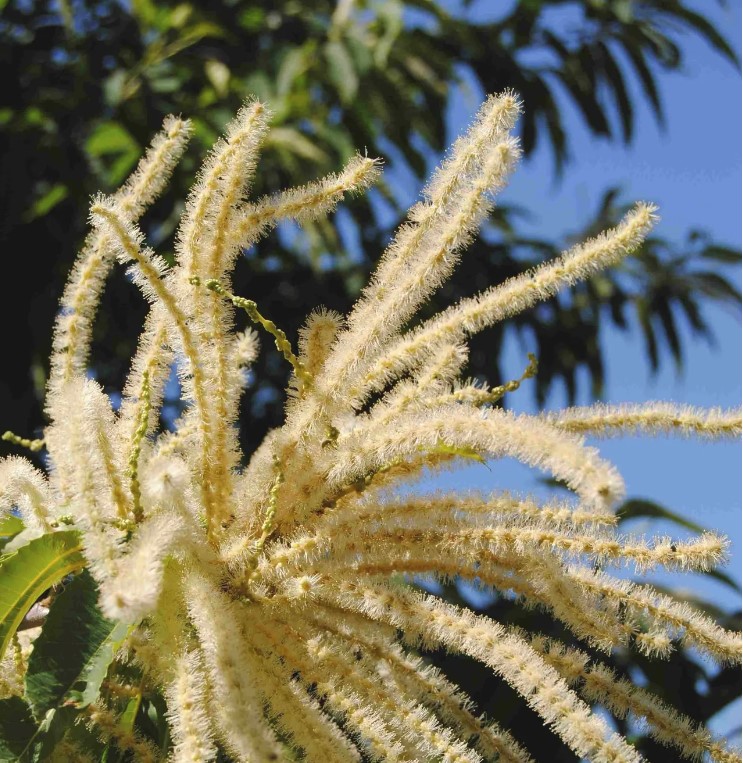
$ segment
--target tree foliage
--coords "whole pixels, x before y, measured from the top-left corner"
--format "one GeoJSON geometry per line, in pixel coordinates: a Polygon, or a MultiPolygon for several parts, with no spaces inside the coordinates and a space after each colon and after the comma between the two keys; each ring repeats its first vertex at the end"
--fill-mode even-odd
{"type": "MultiPolygon", "coordinates": [[[[25,433],[42,425],[39,402],[45,379],[53,305],[84,231],[75,213],[95,190],[117,186],[133,165],[164,112],[198,114],[194,131],[203,148],[212,144],[232,111],[250,92],[273,105],[275,129],[263,157],[257,192],[307,180],[339,166],[359,146],[420,179],[446,142],[446,108],[453,86],[462,80],[475,81],[486,93],[513,87],[528,105],[520,137],[527,156],[541,139],[548,141],[558,171],[572,156],[564,128],[566,110],[576,110],[592,133],[609,140],[630,141],[640,113],[648,106],[628,95],[638,86],[660,123],[664,115],[658,73],[683,66],[683,33],[699,36],[732,62],[736,58],[722,34],[684,2],[661,0],[544,0],[514,3],[483,22],[469,8],[422,0],[353,3],[323,0],[244,3],[133,2],[64,0],[30,3],[8,0],[2,8],[0,57],[7,76],[0,103],[0,130],[3,137],[0,240],[14,259],[20,284],[35,276],[35,293],[17,289],[2,305],[4,324],[20,312],[30,318],[16,329],[18,370],[8,370],[1,398],[15,402],[3,410],[4,425],[25,433]]],[[[305,225],[301,236],[291,229],[247,255],[238,274],[248,293],[261,296],[268,313],[280,304],[290,336],[315,302],[345,310],[359,289],[394,220],[411,201],[387,186],[334,219],[305,225]]],[[[687,318],[697,332],[709,332],[700,303],[731,298],[731,288],[720,260],[703,282],[660,277],[672,271],[670,244],[659,241],[635,271],[636,293],[653,290],[653,298],[636,300],[616,283],[611,288],[612,317],[618,325],[640,324],[653,368],[662,360],[658,339],[680,360],[679,324],[687,318]]],[[[587,368],[597,393],[602,383],[602,350],[593,321],[603,320],[593,283],[556,306],[548,322],[527,318],[545,353],[540,372],[540,396],[558,379],[574,394],[576,369],[587,368]]],[[[96,350],[98,378],[112,391],[120,387],[126,357],[144,314],[125,285],[111,288],[106,300],[117,316],[116,325],[102,325],[96,350]]],[[[513,210],[503,209],[487,237],[478,241],[470,262],[488,266],[482,277],[490,283],[510,274],[520,245],[534,262],[560,248],[562,242],[522,242],[513,210]]],[[[261,384],[251,402],[252,446],[281,416],[276,404],[285,380],[283,371],[264,354],[259,365],[261,384]]],[[[166,241],[173,228],[172,206],[162,203],[147,223],[153,239],[166,241]]],[[[488,337],[488,350],[473,355],[472,373],[493,375],[500,337],[488,337]]],[[[462,294],[472,283],[470,270],[463,270],[444,298],[462,294]]],[[[676,255],[693,256],[700,244],[690,240],[676,255]]],[[[188,164],[174,191],[183,193],[188,164]]],[[[603,224],[604,209],[590,226],[603,224]]]]}

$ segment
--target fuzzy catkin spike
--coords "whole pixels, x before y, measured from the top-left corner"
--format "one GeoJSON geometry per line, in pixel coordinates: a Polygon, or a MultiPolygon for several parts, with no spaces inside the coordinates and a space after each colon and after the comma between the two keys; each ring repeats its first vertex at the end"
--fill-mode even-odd
{"type": "MultiPolygon", "coordinates": [[[[684,754],[730,763],[732,751],[659,702],[563,645],[540,640],[401,585],[421,578],[474,584],[553,618],[573,637],[604,653],[632,645],[652,660],[666,657],[680,644],[724,664],[741,662],[741,636],[653,588],[611,575],[612,566],[631,562],[641,575],[651,568],[708,569],[724,560],[726,541],[711,531],[681,541],[621,536],[615,509],[624,489],[621,476],[582,436],[673,432],[717,439],[740,435],[739,411],[701,411],[672,404],[592,407],[521,416],[491,406],[537,372],[534,356],[522,376],[498,387],[463,380],[471,335],[617,263],[639,247],[655,221],[654,207],[640,203],[617,227],[555,259],[420,322],[425,301],[447,280],[520,155],[513,128],[521,106],[513,92],[490,97],[424,190],[350,315],[315,312],[301,331],[296,354],[282,329],[234,291],[231,272],[239,255],[284,220],[312,221],[331,211],[344,194],[366,188],[378,176],[379,162],[359,154],[341,170],[302,187],[248,199],[270,115],[264,104],[248,99],[202,166],[178,228],[174,266],[148,248],[136,219],[160,191],[188,138],[189,124],[172,117],[122,191],[92,201],[93,231],[69,281],[57,325],[47,401],[48,480],[22,458],[0,460],[0,510],[20,514],[29,535],[68,529],[77,533],[99,592],[99,610],[127,633],[99,700],[85,712],[102,738],[136,760],[155,760],[162,754],[139,736],[141,713],[126,727],[117,719],[126,698],[164,696],[172,733],[174,762],[303,760],[350,763],[362,760],[532,763],[519,740],[475,712],[465,696],[413,651],[442,648],[474,657],[500,675],[578,757],[597,763],[638,763],[639,753],[586,704],[598,700],[615,713],[645,718],[655,739],[674,744],[684,754]],[[151,305],[118,412],[85,370],[95,305],[116,256],[151,305]],[[286,418],[240,466],[239,402],[258,348],[254,330],[234,334],[235,307],[269,332],[294,372],[287,391],[286,418]],[[494,466],[495,493],[422,494],[408,485],[432,470],[483,463],[508,457],[552,475],[570,489],[570,499],[543,502],[507,493],[494,466]],[[176,373],[180,395],[174,432],[159,431],[173,411],[162,410],[171,373],[176,373]]],[[[76,759],[74,744],[62,739],[51,760],[76,759]]],[[[21,675],[0,685],[2,693],[21,694],[21,675]]],[[[10,666],[9,673],[26,672],[25,653],[10,666]]],[[[41,443],[10,435],[4,439],[38,448],[41,443]]]]}
{"type": "Polygon", "coordinates": [[[141,493],[139,475],[139,463],[143,441],[146,436],[149,422],[151,399],[149,381],[149,374],[146,370],[142,378],[142,384],[140,398],[139,422],[133,436],[130,455],[128,462],[128,473],[133,503],[133,512],[135,521],[140,522],[143,517],[143,511],[141,503],[141,493]]]}
{"type": "Polygon", "coordinates": [[[316,376],[329,353],[332,345],[341,327],[342,321],[342,316],[336,312],[320,309],[315,311],[309,316],[305,325],[300,331],[299,350],[299,360],[311,376],[316,376]]]}
{"type": "Polygon", "coordinates": [[[585,653],[538,636],[530,642],[545,658],[547,662],[558,670],[571,684],[582,683],[581,693],[590,701],[600,703],[606,707],[618,718],[624,718],[629,714],[645,720],[650,728],[650,735],[665,745],[677,748],[684,758],[696,760],[707,754],[711,760],[720,763],[736,763],[741,757],[721,740],[715,739],[707,729],[679,713],[658,698],[620,678],[612,669],[600,664],[590,665],[590,657],[585,653]]]}
{"type": "Polygon", "coordinates": [[[46,532],[50,531],[54,520],[52,513],[53,495],[46,477],[40,472],[25,458],[10,456],[0,460],[0,515],[8,513],[17,508],[26,527],[38,527],[46,532]]]}
{"type": "Polygon", "coordinates": [[[542,415],[546,420],[563,430],[599,437],[615,437],[635,434],[697,436],[712,439],[737,438],[741,437],[741,409],[722,410],[718,408],[704,409],[659,402],[636,405],[621,405],[617,406],[598,404],[592,406],[571,408],[542,415]]]}
{"type": "Polygon", "coordinates": [[[657,220],[656,209],[652,204],[638,204],[617,227],[584,244],[575,247],[556,259],[474,297],[463,300],[457,305],[444,311],[389,346],[353,389],[354,398],[360,403],[373,391],[380,389],[418,362],[430,344],[438,341],[455,340],[478,333],[487,327],[519,313],[557,293],[560,289],[587,278],[603,269],[615,265],[638,248],[657,220]]]}
{"type": "Polygon", "coordinates": [[[170,727],[174,738],[173,763],[206,763],[216,757],[217,749],[214,743],[211,725],[206,710],[206,682],[199,654],[195,651],[186,651],[177,658],[173,679],[166,689],[168,704],[170,727]]]}
{"type": "MultiPolygon", "coordinates": [[[[51,394],[76,374],[84,373],[88,357],[93,323],[100,293],[113,263],[112,244],[110,238],[100,231],[95,231],[87,239],[66,286],[61,302],[62,308],[55,324],[51,371],[48,388],[51,394]]],[[[161,194],[186,147],[191,134],[191,122],[169,115],[164,121],[162,131],[156,135],[136,169],[115,196],[116,204],[122,215],[133,222],[138,219],[148,206],[161,194]]]]}

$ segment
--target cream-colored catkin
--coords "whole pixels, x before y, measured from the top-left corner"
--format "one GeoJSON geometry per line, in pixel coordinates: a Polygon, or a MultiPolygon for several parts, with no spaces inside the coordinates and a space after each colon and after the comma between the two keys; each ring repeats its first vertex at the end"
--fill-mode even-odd
{"type": "MultiPolygon", "coordinates": [[[[523,374],[499,386],[464,378],[470,336],[618,263],[638,248],[656,221],[653,206],[639,203],[615,228],[532,270],[421,321],[420,308],[450,275],[520,154],[512,131],[521,105],[511,92],[487,99],[466,135],[456,143],[389,246],[359,303],[347,317],[319,310],[305,324],[296,347],[278,309],[264,316],[249,289],[232,289],[231,276],[237,257],[285,220],[309,223],[330,212],[344,195],[365,189],[379,174],[379,161],[358,154],[340,171],[306,185],[255,199],[247,198],[269,123],[268,109],[256,100],[248,100],[202,166],[177,232],[175,266],[148,248],[137,219],[160,192],[185,145],[189,124],[172,117],[122,191],[93,199],[91,234],[69,281],[57,324],[46,407],[50,420],[42,441],[8,433],[10,445],[48,449],[48,481],[22,458],[0,460],[0,510],[20,513],[29,535],[66,528],[79,532],[104,615],[128,626],[118,660],[138,671],[142,684],[104,682],[102,698],[159,691],[165,698],[173,742],[169,750],[154,750],[100,702],[90,708],[100,735],[136,760],[208,761],[224,755],[234,760],[385,761],[532,761],[520,742],[474,711],[462,693],[414,652],[442,648],[478,659],[504,679],[581,758],[597,763],[638,763],[638,750],[611,730],[590,702],[645,721],[650,734],[689,755],[729,763],[731,751],[678,714],[575,651],[516,631],[408,587],[420,580],[475,584],[521,606],[547,613],[577,639],[606,653],[632,645],[649,658],[665,658],[680,644],[724,664],[741,661],[741,636],[655,589],[607,573],[627,563],[642,575],[652,568],[705,571],[724,561],[727,541],[711,531],[684,541],[619,535],[615,511],[625,489],[618,471],[582,438],[632,434],[681,434],[720,440],[740,436],[740,411],[697,410],[672,403],[591,406],[535,415],[514,414],[494,406],[536,374],[538,360],[531,354],[523,374]],[[118,257],[151,306],[117,413],[101,387],[85,377],[91,328],[103,281],[118,257]],[[237,425],[242,390],[254,386],[247,370],[258,354],[256,333],[233,331],[234,308],[240,308],[275,340],[266,348],[291,364],[284,421],[244,460],[237,425]],[[537,469],[569,487],[569,498],[544,502],[506,492],[426,495],[416,481],[442,469],[485,464],[499,480],[498,460],[507,457],[537,469]],[[175,425],[163,407],[166,383],[174,370],[180,384],[175,425]]],[[[18,680],[2,683],[1,692],[19,694],[26,653],[11,666],[18,680]]],[[[62,743],[54,754],[74,760],[75,751],[62,743]]]]}
{"type": "Polygon", "coordinates": [[[101,584],[100,604],[105,616],[130,623],[136,623],[151,613],[157,604],[161,590],[166,557],[177,554],[181,555],[192,545],[199,543],[183,514],[173,511],[157,513],[143,522],[128,544],[126,552],[117,557],[115,564],[119,571],[101,584]]]}
{"type": "Polygon", "coordinates": [[[169,343],[168,330],[161,305],[157,304],[149,311],[137,350],[131,365],[124,388],[116,425],[117,431],[116,439],[121,452],[120,457],[128,457],[140,423],[143,406],[142,393],[144,376],[147,377],[149,408],[145,435],[149,435],[157,426],[160,410],[162,406],[164,389],[175,354],[169,343]]]}
{"type": "Polygon", "coordinates": [[[299,681],[291,676],[291,671],[276,661],[270,651],[259,651],[260,657],[261,690],[268,704],[270,718],[291,738],[293,748],[302,754],[304,760],[314,763],[325,763],[336,760],[340,763],[349,763],[360,760],[360,754],[351,741],[323,710],[319,703],[311,697],[299,681]]]}
{"type": "Polygon", "coordinates": [[[342,606],[391,623],[402,629],[407,639],[420,641],[424,646],[443,646],[453,651],[465,653],[486,664],[503,677],[577,754],[597,763],[625,761],[639,763],[641,756],[617,734],[610,732],[605,723],[591,712],[558,675],[522,639],[509,634],[495,622],[433,599],[385,587],[361,586],[348,582],[339,586],[340,591],[330,595],[330,600],[342,606]]]}
{"type": "Polygon", "coordinates": [[[519,313],[557,293],[560,289],[587,278],[601,270],[615,265],[638,248],[656,221],[655,206],[647,204],[638,204],[617,227],[584,244],[578,245],[558,258],[522,275],[513,278],[474,297],[462,300],[459,304],[448,309],[391,345],[350,391],[352,398],[360,403],[374,390],[379,390],[406,370],[415,366],[431,344],[447,339],[456,340],[475,334],[491,325],[519,313]]]}
{"type": "Polygon", "coordinates": [[[710,439],[737,438],[741,437],[741,409],[724,410],[719,408],[703,409],[663,402],[652,402],[635,405],[615,405],[597,404],[592,406],[568,408],[560,411],[543,414],[543,418],[563,430],[599,437],[612,437],[636,434],[696,436],[710,439]]]}
{"type": "Polygon", "coordinates": [[[408,655],[394,641],[390,634],[383,636],[374,629],[370,629],[367,622],[349,621],[349,614],[328,606],[313,608],[312,622],[319,622],[319,629],[342,635],[360,652],[367,652],[390,667],[392,680],[400,683],[421,702],[430,706],[446,725],[459,732],[463,739],[475,740],[472,745],[487,760],[495,759],[510,763],[533,763],[531,756],[504,730],[482,717],[477,717],[470,711],[471,701],[463,694],[436,669],[419,658],[408,655]]]}
{"type": "MultiPolygon", "coordinates": [[[[69,278],[61,302],[62,308],[55,325],[48,390],[53,392],[74,375],[84,373],[88,357],[92,326],[100,294],[114,260],[112,242],[106,233],[94,231],[88,237],[69,278]]],[[[136,220],[161,193],[187,145],[191,132],[191,122],[170,115],[164,121],[162,131],[155,136],[148,150],[133,173],[114,197],[118,208],[127,219],[136,220]]]]}
{"type": "Polygon", "coordinates": [[[51,475],[52,486],[58,489],[57,474],[64,478],[64,494],[70,502],[65,511],[74,510],[76,522],[83,530],[83,542],[91,571],[99,582],[116,575],[116,563],[122,532],[118,523],[121,519],[120,507],[115,503],[110,487],[112,479],[106,479],[107,460],[101,447],[101,440],[107,437],[111,430],[107,397],[93,380],[73,379],[55,392],[52,407],[57,424],[47,430],[46,437],[48,449],[55,467],[51,475]]]}
{"type": "Polygon", "coordinates": [[[358,743],[374,760],[387,761],[403,761],[402,746],[386,727],[377,710],[367,698],[353,691],[343,680],[337,681],[319,666],[307,652],[305,644],[300,640],[295,640],[287,628],[271,621],[257,621],[251,618],[250,625],[255,632],[258,643],[263,643],[274,654],[300,674],[302,682],[306,685],[314,685],[316,693],[323,698],[324,706],[341,718],[358,743]]]}
{"type": "Polygon", "coordinates": [[[505,94],[487,100],[478,114],[468,134],[455,143],[449,156],[423,192],[423,201],[412,209],[409,218],[385,253],[378,269],[349,318],[349,327],[327,369],[327,380],[337,388],[345,379],[347,368],[357,366],[359,358],[373,352],[391,333],[396,331],[432,292],[448,277],[457,261],[459,250],[469,242],[472,232],[477,229],[488,209],[485,194],[490,190],[500,190],[519,155],[518,144],[507,135],[518,116],[520,105],[512,93],[505,94]]]}
{"type": "Polygon", "coordinates": [[[124,262],[134,261],[133,278],[146,296],[155,302],[163,305],[174,324],[184,353],[188,362],[193,384],[194,400],[199,415],[202,451],[201,466],[203,473],[201,482],[203,500],[211,534],[215,533],[220,521],[224,518],[225,508],[216,502],[214,493],[215,487],[212,474],[211,452],[213,429],[207,402],[206,379],[197,351],[197,344],[187,318],[168,284],[162,277],[166,266],[151,250],[142,247],[142,234],[118,216],[115,209],[107,205],[105,199],[98,199],[91,208],[91,216],[94,221],[101,219],[108,226],[118,247],[120,257],[124,262]]]}
{"type": "Polygon", "coordinates": [[[342,324],[342,316],[336,312],[321,308],[311,313],[306,322],[299,332],[299,359],[309,374],[314,377],[318,374],[330,351],[342,324]]]}
{"type": "Polygon", "coordinates": [[[194,572],[188,575],[185,586],[185,597],[190,618],[197,631],[210,686],[218,701],[210,704],[209,713],[216,727],[219,739],[237,759],[260,760],[280,760],[281,748],[274,734],[263,718],[261,710],[262,705],[256,677],[246,643],[234,637],[239,631],[239,619],[235,610],[235,604],[202,575],[194,572]]]}
{"type": "Polygon", "coordinates": [[[174,746],[171,758],[172,763],[206,763],[216,757],[217,749],[214,743],[211,725],[206,709],[207,705],[207,691],[206,680],[198,650],[185,651],[175,659],[174,678],[165,689],[168,702],[168,717],[174,741],[174,746]]]}
{"type": "Polygon", "coordinates": [[[395,459],[420,449],[434,448],[441,442],[451,446],[463,446],[492,457],[514,457],[528,465],[544,469],[563,481],[582,498],[586,505],[605,512],[613,506],[624,493],[624,485],[616,469],[599,459],[597,451],[584,445],[581,439],[545,424],[535,417],[516,415],[498,409],[471,412],[456,405],[399,416],[395,427],[359,431],[352,433],[339,444],[337,462],[328,475],[330,485],[350,481],[395,459]]]}
{"type": "Polygon", "coordinates": [[[424,707],[418,706],[408,697],[398,692],[387,682],[380,682],[376,674],[370,675],[361,668],[363,661],[349,653],[349,646],[341,642],[330,641],[325,633],[306,628],[301,618],[295,617],[290,627],[301,641],[307,644],[307,652],[333,677],[361,695],[369,698],[390,728],[396,729],[398,734],[417,749],[419,754],[428,758],[441,756],[452,763],[476,763],[481,759],[461,742],[453,739],[449,731],[440,725],[424,707]]]}
{"type": "Polygon", "coordinates": [[[742,657],[741,633],[723,629],[709,617],[684,602],[679,602],[647,585],[639,585],[630,581],[615,579],[605,573],[584,568],[572,567],[569,573],[577,579],[583,589],[599,596],[606,606],[614,606],[618,611],[623,610],[640,622],[647,616],[654,625],[668,630],[674,637],[679,637],[684,645],[692,646],[722,663],[740,664],[742,657]]]}
{"type": "Polygon", "coordinates": [[[740,753],[730,748],[721,740],[714,738],[708,729],[678,712],[646,690],[634,686],[628,681],[619,677],[613,670],[599,663],[591,664],[589,655],[554,641],[537,636],[530,642],[551,665],[572,684],[580,684],[580,692],[588,701],[598,702],[606,707],[618,718],[624,718],[629,714],[646,722],[650,735],[666,746],[675,747],[686,759],[697,760],[706,754],[712,760],[721,763],[735,763],[740,760],[740,753]]]}
{"type": "Polygon", "coordinates": [[[46,477],[26,459],[18,456],[8,456],[0,460],[0,515],[8,513],[17,508],[26,527],[36,528],[48,532],[54,519],[52,512],[52,503],[53,497],[46,477]]]}

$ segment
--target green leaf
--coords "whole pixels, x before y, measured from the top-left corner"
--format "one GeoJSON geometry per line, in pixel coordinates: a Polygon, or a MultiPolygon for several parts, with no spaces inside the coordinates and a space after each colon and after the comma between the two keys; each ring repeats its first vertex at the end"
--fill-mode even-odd
{"type": "Polygon", "coordinates": [[[328,162],[328,157],[326,153],[319,148],[309,139],[303,134],[294,128],[288,127],[277,127],[272,129],[266,139],[266,145],[284,149],[302,158],[322,164],[328,162]]]}
{"type": "Polygon", "coordinates": [[[121,727],[129,731],[133,730],[136,717],[142,703],[142,695],[139,691],[135,696],[130,699],[124,711],[118,720],[121,727]]]}
{"type": "Polygon", "coordinates": [[[12,514],[8,514],[0,517],[0,537],[7,538],[11,537],[21,532],[24,528],[22,520],[18,517],[12,514]]]}
{"type": "Polygon", "coordinates": [[[78,714],[77,709],[71,706],[67,706],[49,711],[40,723],[36,732],[22,753],[19,759],[23,763],[41,763],[50,759],[55,747],[72,727],[78,714]]]}
{"type": "Polygon", "coordinates": [[[79,534],[74,529],[47,534],[34,539],[14,552],[0,558],[0,660],[5,653],[8,643],[27,612],[44,591],[61,580],[66,575],[82,568],[85,564],[79,534]]]}
{"type": "Polygon", "coordinates": [[[68,196],[69,190],[63,183],[56,183],[46,190],[33,204],[24,216],[24,221],[30,221],[45,215],[68,196]]]}
{"type": "Polygon", "coordinates": [[[335,87],[343,103],[349,103],[357,93],[359,83],[357,73],[352,59],[346,47],[339,41],[330,41],[325,45],[324,52],[328,67],[328,76],[335,87]]]}
{"type": "Polygon", "coordinates": [[[629,519],[633,519],[643,517],[648,517],[668,520],[677,524],[696,533],[703,533],[707,529],[651,501],[642,499],[632,499],[625,502],[620,508],[617,513],[618,518],[620,523],[629,519]]]}
{"type": "Polygon", "coordinates": [[[118,644],[128,632],[128,625],[110,621],[103,616],[97,606],[98,590],[92,576],[84,569],[65,588],[52,604],[41,634],[36,641],[29,661],[26,679],[26,694],[37,717],[42,717],[55,706],[71,700],[79,704],[79,699],[84,698],[83,704],[87,704],[96,698],[118,644]]]}
{"type": "Polygon", "coordinates": [[[36,732],[36,726],[29,707],[20,697],[12,697],[0,701],[0,761],[16,761],[30,743],[36,732]]]}
{"type": "Polygon", "coordinates": [[[276,91],[279,97],[284,97],[293,90],[297,82],[300,78],[307,70],[311,61],[310,50],[304,46],[291,49],[286,53],[280,65],[276,79],[276,91]]]}
{"type": "Polygon", "coordinates": [[[93,131],[86,141],[86,151],[96,157],[110,154],[127,153],[134,150],[140,152],[139,144],[124,126],[118,122],[110,121],[99,124],[93,131]]]}
{"type": "Polygon", "coordinates": [[[0,554],[2,554],[9,543],[13,541],[25,529],[22,520],[18,517],[11,514],[0,516],[0,554]]]}
{"type": "Polygon", "coordinates": [[[737,55],[728,42],[709,20],[688,8],[679,5],[679,7],[674,6],[673,13],[681,18],[690,26],[702,36],[706,38],[710,45],[714,48],[721,54],[728,58],[733,65],[738,67],[739,63],[737,55]]]}
{"type": "Polygon", "coordinates": [[[718,569],[711,569],[702,573],[728,586],[737,592],[740,592],[741,588],[739,584],[729,575],[718,569]]]}

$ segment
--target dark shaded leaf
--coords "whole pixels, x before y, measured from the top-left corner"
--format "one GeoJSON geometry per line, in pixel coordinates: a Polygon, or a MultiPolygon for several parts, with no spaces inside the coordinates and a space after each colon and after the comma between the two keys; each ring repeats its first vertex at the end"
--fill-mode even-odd
{"type": "Polygon", "coordinates": [[[49,709],[71,700],[78,706],[83,706],[95,700],[116,651],[128,631],[128,626],[105,619],[98,608],[98,589],[89,572],[83,569],[55,599],[30,658],[26,678],[26,693],[37,717],[43,717],[49,709]]]}
{"type": "Polygon", "coordinates": [[[0,700],[0,761],[16,761],[28,746],[37,730],[36,725],[28,705],[20,697],[11,697],[7,699],[0,700]]]}
{"type": "Polygon", "coordinates": [[[700,534],[706,531],[706,528],[652,501],[644,499],[633,499],[625,501],[617,512],[617,516],[620,523],[633,519],[642,518],[647,518],[664,519],[672,522],[680,526],[700,534]]]}

